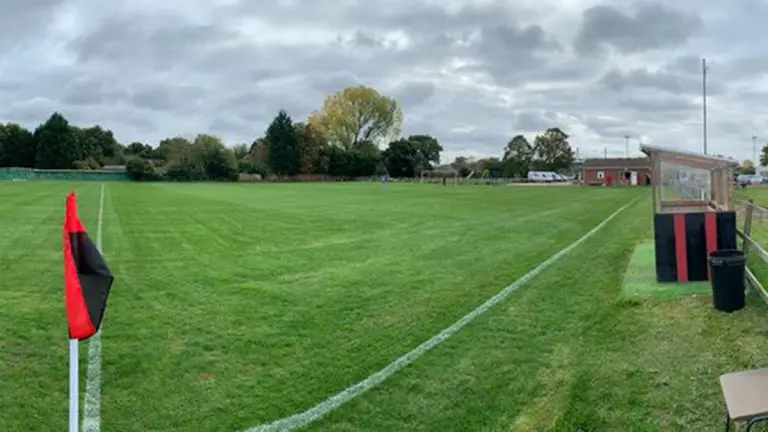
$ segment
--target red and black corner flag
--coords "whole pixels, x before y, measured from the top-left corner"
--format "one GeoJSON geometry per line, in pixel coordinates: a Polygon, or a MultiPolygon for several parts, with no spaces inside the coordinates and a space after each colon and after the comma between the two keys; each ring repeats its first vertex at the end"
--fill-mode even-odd
{"type": "Polygon", "coordinates": [[[100,326],[106,305],[108,295],[114,279],[101,254],[85,230],[77,214],[77,201],[74,193],[70,193],[66,199],[66,207],[63,234],[64,239],[64,261],[65,295],[66,310],[70,339],[84,340],[90,337],[96,333],[100,326]]]}

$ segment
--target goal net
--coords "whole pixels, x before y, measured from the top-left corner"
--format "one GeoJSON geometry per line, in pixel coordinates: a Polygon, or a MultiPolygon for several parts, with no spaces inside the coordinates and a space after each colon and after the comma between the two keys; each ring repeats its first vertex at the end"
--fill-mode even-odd
{"type": "Polygon", "coordinates": [[[433,170],[429,171],[422,171],[420,181],[422,183],[433,183],[458,184],[458,172],[449,170],[433,170]]]}

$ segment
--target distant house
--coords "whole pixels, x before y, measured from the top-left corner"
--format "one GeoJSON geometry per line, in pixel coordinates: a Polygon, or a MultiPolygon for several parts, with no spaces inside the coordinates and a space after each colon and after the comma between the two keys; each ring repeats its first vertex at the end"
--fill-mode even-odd
{"type": "Polygon", "coordinates": [[[126,172],[126,166],[124,165],[107,165],[103,166],[102,170],[106,171],[115,172],[126,172]]]}
{"type": "Polygon", "coordinates": [[[606,184],[650,185],[651,173],[650,159],[646,158],[596,158],[594,159],[585,159],[582,166],[582,178],[585,184],[591,184],[595,185],[606,184]]]}

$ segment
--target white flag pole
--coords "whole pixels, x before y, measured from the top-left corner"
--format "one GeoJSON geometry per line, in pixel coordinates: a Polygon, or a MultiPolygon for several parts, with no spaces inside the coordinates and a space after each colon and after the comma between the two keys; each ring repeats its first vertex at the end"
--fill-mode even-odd
{"type": "Polygon", "coordinates": [[[69,432],[78,432],[79,418],[79,360],[78,339],[69,339],[69,432]]]}

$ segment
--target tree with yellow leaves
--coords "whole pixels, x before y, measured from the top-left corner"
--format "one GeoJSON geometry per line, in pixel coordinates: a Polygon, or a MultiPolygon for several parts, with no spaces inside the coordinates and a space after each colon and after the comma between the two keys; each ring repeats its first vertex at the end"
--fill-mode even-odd
{"type": "Polygon", "coordinates": [[[313,113],[308,120],[313,127],[322,132],[330,144],[338,146],[348,150],[356,149],[360,143],[371,142],[377,143],[386,142],[399,136],[402,122],[402,111],[397,101],[379,93],[375,89],[359,85],[346,88],[327,97],[321,110],[313,113]]]}

